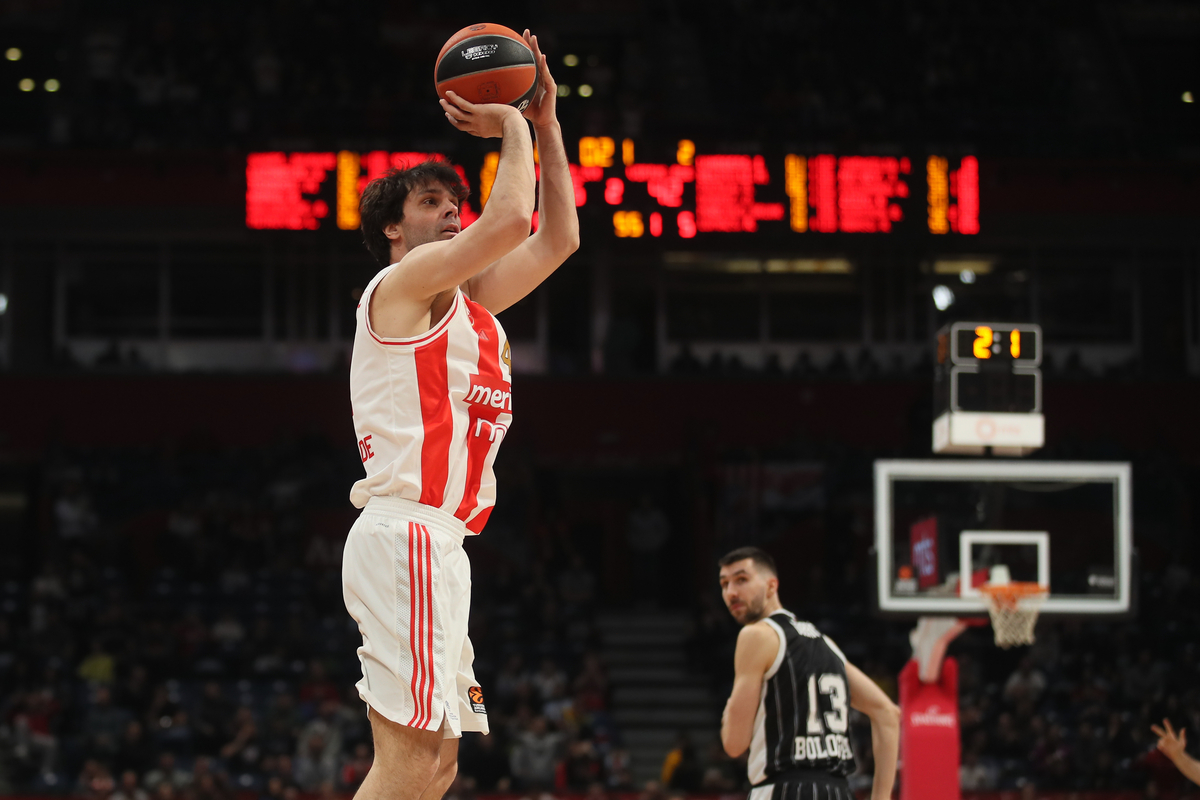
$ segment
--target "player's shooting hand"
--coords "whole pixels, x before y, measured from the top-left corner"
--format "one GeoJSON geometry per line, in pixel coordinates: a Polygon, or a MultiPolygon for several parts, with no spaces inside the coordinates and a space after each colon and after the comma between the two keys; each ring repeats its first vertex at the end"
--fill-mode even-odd
{"type": "Polygon", "coordinates": [[[1185,751],[1187,743],[1186,736],[1186,729],[1181,728],[1177,735],[1168,719],[1163,719],[1163,728],[1156,725],[1151,726],[1151,731],[1159,737],[1157,748],[1174,763],[1185,751]]]}
{"type": "Polygon", "coordinates": [[[541,51],[537,39],[527,28],[523,34],[525,41],[533,52],[538,71],[538,84],[533,99],[523,113],[536,126],[545,126],[556,122],[556,108],[557,86],[549,71],[547,58],[541,51]]]}
{"type": "Polygon", "coordinates": [[[513,107],[497,103],[473,104],[451,91],[447,91],[447,99],[439,100],[447,118],[455,128],[481,138],[502,138],[505,119],[515,116],[519,118],[521,114],[513,107]]]}

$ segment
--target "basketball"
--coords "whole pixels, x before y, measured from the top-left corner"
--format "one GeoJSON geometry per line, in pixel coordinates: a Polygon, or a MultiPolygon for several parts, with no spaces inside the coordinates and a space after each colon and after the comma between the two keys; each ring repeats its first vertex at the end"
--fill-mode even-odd
{"type": "Polygon", "coordinates": [[[444,99],[448,90],[473,103],[499,103],[511,105],[523,111],[532,99],[537,85],[537,67],[533,53],[520,34],[502,25],[483,23],[469,26],[455,33],[440,50],[435,67],[435,85],[438,95],[444,99]]]}

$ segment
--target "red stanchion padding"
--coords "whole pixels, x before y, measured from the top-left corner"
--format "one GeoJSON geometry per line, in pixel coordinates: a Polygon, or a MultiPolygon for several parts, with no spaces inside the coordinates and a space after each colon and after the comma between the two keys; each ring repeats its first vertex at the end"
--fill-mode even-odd
{"type": "Polygon", "coordinates": [[[942,665],[937,683],[922,683],[919,677],[919,666],[915,659],[909,661],[899,675],[901,718],[901,771],[900,800],[961,800],[959,777],[960,757],[960,734],[958,714],[957,661],[947,656],[942,665]]]}

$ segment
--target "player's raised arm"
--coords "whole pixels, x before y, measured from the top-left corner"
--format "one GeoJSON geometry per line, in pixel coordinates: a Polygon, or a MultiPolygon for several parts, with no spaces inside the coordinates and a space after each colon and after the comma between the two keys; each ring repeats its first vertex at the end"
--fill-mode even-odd
{"type": "Polygon", "coordinates": [[[1163,719],[1163,728],[1153,724],[1150,730],[1160,738],[1156,748],[1169,758],[1184,776],[1196,784],[1200,784],[1200,762],[1190,756],[1186,752],[1187,739],[1186,734],[1186,729],[1181,728],[1177,735],[1168,719],[1163,719]]]}
{"type": "MultiPolygon", "coordinates": [[[[458,129],[483,138],[502,138],[501,152],[495,181],[488,205],[476,222],[447,240],[430,242],[413,248],[380,285],[374,302],[386,303],[390,295],[398,293],[415,300],[427,299],[458,286],[518,246],[528,238],[529,222],[533,210],[534,178],[532,147],[527,122],[514,107],[496,104],[472,104],[448,91],[452,103],[440,100],[448,119],[458,129]]],[[[452,216],[457,217],[456,204],[452,216]]]]}
{"type": "MultiPolygon", "coordinates": [[[[540,50],[537,39],[527,29],[523,34],[538,63],[540,85],[534,100],[524,113],[533,124],[537,140],[541,173],[537,231],[523,244],[469,280],[463,288],[470,298],[495,314],[509,307],[530,293],[566,260],[579,247],[579,228],[566,151],[556,113],[557,87],[548,68],[547,58],[540,50]]],[[[487,207],[496,202],[494,189],[487,207]]]]}
{"type": "Polygon", "coordinates": [[[875,766],[871,800],[887,800],[891,797],[897,764],[900,732],[900,709],[883,691],[877,684],[851,663],[846,662],[845,666],[850,689],[851,707],[865,714],[871,720],[871,732],[875,766]]]}
{"type": "Polygon", "coordinates": [[[721,739],[724,750],[731,757],[738,757],[750,747],[755,719],[758,710],[764,677],[777,656],[781,645],[779,635],[773,627],[763,621],[743,627],[738,636],[735,653],[735,677],[731,693],[722,716],[721,739]]]}

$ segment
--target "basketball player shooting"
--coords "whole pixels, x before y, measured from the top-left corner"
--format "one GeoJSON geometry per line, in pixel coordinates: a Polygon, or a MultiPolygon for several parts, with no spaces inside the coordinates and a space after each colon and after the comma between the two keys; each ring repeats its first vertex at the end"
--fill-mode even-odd
{"type": "Polygon", "coordinates": [[[734,618],[743,626],[736,643],[734,685],[722,717],[721,738],[726,753],[733,758],[748,752],[747,770],[752,789],[748,800],[853,800],[846,777],[856,768],[849,733],[849,708],[860,711],[870,718],[875,766],[871,800],[888,800],[891,795],[898,755],[900,710],[872,680],[849,662],[835,644],[812,625],[780,606],[777,571],[770,555],[756,547],[734,549],[720,560],[719,576],[723,599],[734,618]]]}
{"type": "Polygon", "coordinates": [[[347,537],[343,563],[344,603],[364,638],[358,652],[363,678],[355,685],[367,705],[375,746],[374,763],[355,797],[406,800],[441,798],[455,776],[461,731],[489,732],[484,698],[473,674],[473,650],[467,631],[470,597],[470,567],[462,545],[465,536],[481,533],[495,502],[494,459],[512,418],[510,347],[496,314],[528,295],[578,247],[578,225],[566,154],[555,110],[556,87],[535,37],[525,31],[524,38],[535,55],[541,84],[524,114],[507,105],[469,103],[452,93],[441,104],[451,126],[478,137],[502,139],[498,168],[487,206],[477,221],[464,231],[458,209],[467,192],[451,165],[429,162],[389,173],[367,185],[361,200],[362,231],[367,248],[383,268],[365,288],[358,308],[350,381],[353,418],[366,476],[351,488],[351,502],[363,511],[347,537]],[[541,153],[540,229],[529,236],[536,181],[527,119],[532,122],[541,153]]]}

